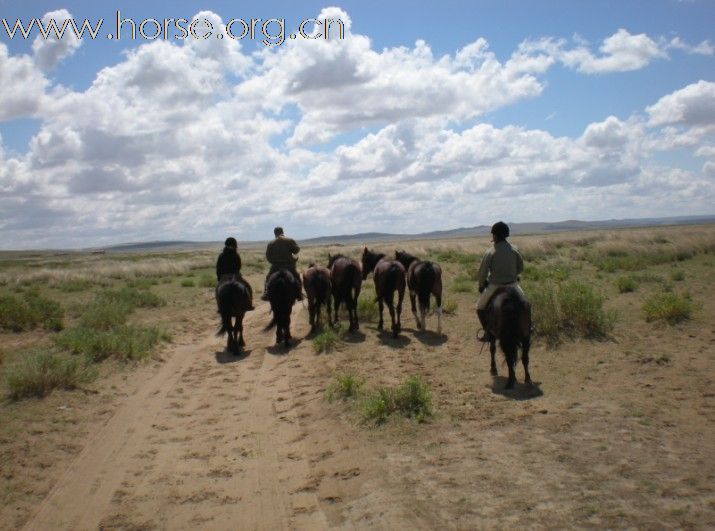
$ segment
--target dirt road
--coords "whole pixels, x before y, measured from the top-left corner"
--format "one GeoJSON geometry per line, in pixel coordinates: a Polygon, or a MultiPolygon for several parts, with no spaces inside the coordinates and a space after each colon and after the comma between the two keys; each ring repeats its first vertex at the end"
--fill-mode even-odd
{"type": "MultiPolygon", "coordinates": [[[[304,377],[314,370],[309,364],[315,357],[308,343],[299,344],[288,353],[274,347],[273,332],[262,332],[261,326],[269,320],[265,303],[245,319],[250,350],[239,359],[222,351],[222,340],[208,335],[197,344],[180,345],[167,355],[160,369],[139,374],[132,393],[103,427],[95,432],[24,528],[29,530],[118,528],[129,529],[161,528],[170,529],[322,529],[341,524],[335,506],[352,511],[351,521],[372,527],[395,527],[414,520],[388,500],[371,495],[370,482],[378,480],[364,470],[365,456],[319,418],[311,419],[310,403],[323,400],[323,389],[317,389],[304,377]]],[[[306,332],[300,304],[294,309],[295,336],[302,337],[306,332]]]]}

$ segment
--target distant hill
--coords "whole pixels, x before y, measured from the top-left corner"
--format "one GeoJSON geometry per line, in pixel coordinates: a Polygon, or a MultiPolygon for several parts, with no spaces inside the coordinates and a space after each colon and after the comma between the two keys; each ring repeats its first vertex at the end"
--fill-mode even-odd
{"type": "MultiPolygon", "coordinates": [[[[618,219],[595,221],[568,220],[559,222],[547,222],[509,223],[512,234],[520,235],[529,234],[542,234],[554,232],[644,227],[656,226],[704,224],[715,223],[715,214],[705,216],[687,216],[656,218],[626,219],[618,219]]],[[[412,234],[369,232],[354,234],[347,234],[300,239],[301,245],[355,244],[354,243],[402,240],[456,238],[489,235],[490,226],[484,225],[471,227],[462,227],[448,230],[434,231],[412,234]]],[[[102,248],[109,252],[141,252],[213,248],[222,246],[221,242],[171,241],[153,241],[121,244],[102,248]]],[[[247,241],[239,243],[244,247],[252,247],[262,245],[266,241],[247,241]]]]}

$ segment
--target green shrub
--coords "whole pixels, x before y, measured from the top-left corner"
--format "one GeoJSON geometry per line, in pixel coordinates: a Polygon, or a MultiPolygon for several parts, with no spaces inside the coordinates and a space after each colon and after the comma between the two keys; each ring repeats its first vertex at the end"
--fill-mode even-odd
{"type": "Polygon", "coordinates": [[[661,283],[665,281],[662,276],[655,274],[646,272],[638,275],[632,275],[635,281],[641,283],[661,283]]]}
{"type": "Polygon", "coordinates": [[[364,384],[364,380],[352,374],[340,374],[336,376],[336,381],[327,388],[326,397],[329,402],[332,402],[336,400],[346,401],[355,399],[360,395],[362,386],[364,384]]]}
{"type": "Polygon", "coordinates": [[[662,320],[672,325],[690,318],[693,310],[693,302],[688,298],[669,292],[654,295],[646,300],[643,307],[643,311],[646,321],[650,322],[662,320]]]}
{"type": "Polygon", "coordinates": [[[391,414],[397,413],[409,418],[413,418],[422,423],[433,414],[431,392],[429,388],[419,377],[414,376],[409,378],[396,388],[380,388],[368,395],[361,404],[362,415],[365,420],[380,424],[384,423],[391,414]]]}
{"type": "Polygon", "coordinates": [[[153,308],[165,306],[166,301],[159,296],[146,289],[139,289],[126,286],[118,290],[106,290],[99,292],[95,298],[96,303],[101,304],[126,304],[132,309],[139,307],[146,308],[153,308]]]}
{"type": "Polygon", "coordinates": [[[183,279],[180,284],[182,288],[183,287],[194,287],[195,285],[194,281],[191,279],[183,279]]]}
{"type": "Polygon", "coordinates": [[[474,290],[475,282],[465,275],[458,275],[453,281],[451,285],[451,290],[457,293],[472,293],[474,290]]]}
{"type": "Polygon", "coordinates": [[[10,398],[15,399],[32,396],[41,397],[46,395],[56,388],[72,389],[90,381],[96,376],[96,371],[86,365],[81,359],[64,357],[50,351],[36,351],[26,354],[21,361],[6,368],[5,373],[5,378],[10,398]]]}
{"type": "Polygon", "coordinates": [[[155,345],[161,340],[169,340],[169,335],[155,327],[149,327],[122,325],[108,330],[99,330],[81,326],[67,330],[58,335],[55,340],[58,345],[75,353],[82,354],[95,363],[111,357],[124,361],[142,359],[148,356],[155,345]]]}
{"type": "Polygon", "coordinates": [[[78,292],[85,291],[91,288],[97,284],[93,281],[88,279],[72,279],[60,283],[57,287],[60,291],[68,293],[78,292]]]}
{"type": "Polygon", "coordinates": [[[47,329],[55,331],[62,329],[62,318],[64,313],[59,303],[41,296],[33,289],[24,294],[22,299],[12,296],[0,296],[0,329],[18,332],[31,329],[39,325],[43,325],[47,329]]]}
{"type": "Polygon", "coordinates": [[[379,313],[378,305],[374,298],[374,294],[363,292],[359,297],[357,303],[357,313],[359,322],[374,322],[378,321],[379,313]]]}
{"type": "Polygon", "coordinates": [[[683,281],[685,278],[685,272],[679,269],[675,269],[671,271],[670,276],[671,280],[676,281],[683,281]]]}
{"type": "Polygon", "coordinates": [[[215,288],[217,284],[216,276],[212,274],[204,272],[200,275],[199,280],[199,286],[209,288],[215,288]]]}
{"type": "Polygon", "coordinates": [[[458,307],[458,305],[454,300],[448,299],[450,300],[445,300],[444,299],[442,309],[443,307],[443,313],[446,315],[455,315],[457,311],[458,307]]]}
{"type": "Polygon", "coordinates": [[[527,280],[539,281],[549,279],[560,280],[558,281],[566,280],[570,275],[571,269],[563,264],[556,265],[552,264],[550,265],[546,265],[542,268],[532,265],[526,265],[522,274],[523,278],[527,280]]]}
{"type": "Polygon", "coordinates": [[[313,338],[313,348],[316,354],[323,352],[328,353],[335,349],[339,343],[341,330],[336,330],[331,327],[327,327],[320,333],[313,338]]]}
{"type": "Polygon", "coordinates": [[[624,293],[633,292],[637,290],[637,284],[633,276],[622,276],[617,279],[616,284],[618,289],[620,293],[624,293]]]}
{"type": "Polygon", "coordinates": [[[603,296],[595,291],[592,286],[579,282],[572,282],[564,284],[548,282],[529,287],[527,292],[532,304],[532,317],[536,334],[546,338],[549,343],[556,344],[564,337],[604,338],[612,331],[616,317],[615,313],[604,310],[603,305],[604,300],[603,296]]]}
{"type": "Polygon", "coordinates": [[[123,300],[115,303],[102,303],[96,302],[84,311],[80,318],[80,323],[83,327],[96,330],[108,330],[114,327],[124,324],[132,310],[131,305],[123,300]]]}
{"type": "Polygon", "coordinates": [[[134,288],[144,290],[148,290],[159,283],[158,279],[151,277],[141,277],[130,280],[127,284],[129,288],[134,288]]]}

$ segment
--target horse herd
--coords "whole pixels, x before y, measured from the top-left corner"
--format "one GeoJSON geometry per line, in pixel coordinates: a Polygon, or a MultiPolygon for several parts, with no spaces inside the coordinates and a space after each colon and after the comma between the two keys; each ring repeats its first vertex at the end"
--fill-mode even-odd
{"type": "MultiPolygon", "coordinates": [[[[430,300],[433,295],[436,303],[437,333],[442,335],[442,271],[438,263],[420,259],[403,251],[396,251],[393,259],[364,247],[361,262],[343,255],[328,255],[327,267],[311,263],[302,276],[308,303],[311,334],[320,326],[321,307],[326,306],[329,325],[338,325],[340,305],[345,304],[349,320],[349,332],[358,331],[358,300],[363,282],[372,272],[379,311],[378,331],[384,329],[383,312],[386,304],[390,315],[392,337],[397,338],[401,331],[401,314],[405,288],[409,291],[411,306],[418,330],[426,331],[426,315],[430,308],[430,300]]],[[[495,293],[490,306],[490,327],[493,339],[490,344],[492,374],[497,375],[495,356],[497,338],[505,355],[509,372],[507,389],[515,385],[515,370],[518,348],[522,347],[522,361],[525,373],[525,382],[530,383],[528,368],[531,326],[531,313],[529,304],[512,288],[502,288],[495,293]]],[[[218,335],[228,334],[227,349],[238,355],[245,344],[243,333],[243,318],[250,306],[250,289],[242,280],[236,279],[219,285],[217,292],[218,305],[222,323],[218,335]]],[[[299,294],[297,280],[290,270],[279,270],[269,277],[266,287],[272,318],[264,331],[276,328],[276,343],[289,347],[291,338],[290,329],[291,310],[299,294]]]]}

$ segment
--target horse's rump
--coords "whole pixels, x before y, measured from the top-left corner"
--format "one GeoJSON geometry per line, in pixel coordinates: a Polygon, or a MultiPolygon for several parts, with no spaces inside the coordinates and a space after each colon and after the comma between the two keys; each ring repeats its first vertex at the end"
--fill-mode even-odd
{"type": "Polygon", "coordinates": [[[517,346],[530,337],[531,325],[531,309],[530,304],[520,293],[517,289],[511,286],[502,286],[495,291],[490,302],[491,312],[493,317],[494,329],[495,334],[503,345],[512,345],[517,346]]]}
{"type": "Polygon", "coordinates": [[[303,275],[303,284],[307,295],[310,300],[314,299],[321,304],[325,302],[329,293],[331,284],[330,281],[330,273],[328,269],[320,267],[314,266],[308,269],[303,275]]]}
{"type": "Polygon", "coordinates": [[[272,319],[264,329],[265,332],[277,325],[282,326],[284,322],[289,317],[296,298],[298,283],[293,273],[286,269],[280,269],[270,275],[266,286],[266,290],[273,315],[272,319]]]}

